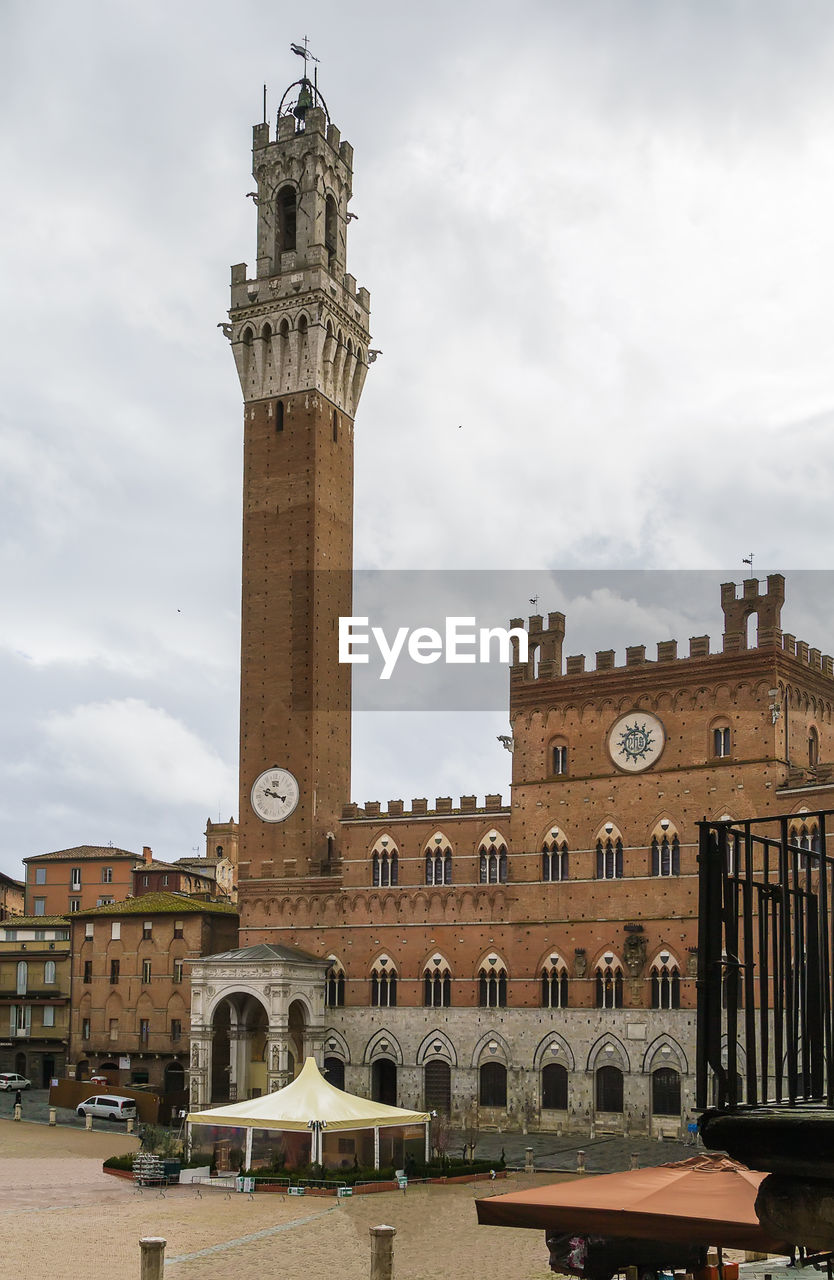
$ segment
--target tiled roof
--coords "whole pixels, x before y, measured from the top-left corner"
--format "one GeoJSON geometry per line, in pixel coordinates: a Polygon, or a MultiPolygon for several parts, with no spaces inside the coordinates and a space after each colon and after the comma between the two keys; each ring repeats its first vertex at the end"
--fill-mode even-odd
{"type": "Polygon", "coordinates": [[[23,859],[23,863],[48,860],[63,861],[61,860],[76,861],[90,859],[114,859],[129,858],[135,861],[141,856],[133,852],[110,846],[97,846],[83,845],[72,848],[36,855],[23,859]]]}
{"type": "MultiPolygon", "coordinates": [[[[133,869],[136,874],[149,871],[162,871],[180,875],[187,874],[194,875],[199,873],[193,866],[183,866],[178,863],[170,863],[154,860],[150,862],[139,861],[133,869]]],[[[200,873],[207,878],[214,881],[215,877],[210,870],[200,869],[200,873]]]]}
{"type": "Polygon", "coordinates": [[[1,871],[0,872],[0,881],[12,886],[18,887],[21,889],[25,889],[25,882],[16,879],[1,871]]]}
{"type": "Polygon", "coordinates": [[[244,948],[235,949],[222,953],[200,957],[204,960],[245,963],[271,960],[312,962],[329,965],[330,961],[320,956],[316,956],[298,949],[271,944],[261,943],[244,948]]]}
{"type": "Polygon", "coordinates": [[[18,927],[33,928],[51,927],[69,925],[70,921],[67,916],[44,916],[10,916],[0,922],[0,928],[18,927]]]}
{"type": "MultiPolygon", "coordinates": [[[[180,866],[185,866],[189,868],[198,870],[205,874],[213,875],[215,870],[215,863],[204,857],[183,857],[175,860],[173,865],[180,866]]],[[[222,862],[222,859],[217,860],[222,862]]]]}
{"type": "Polygon", "coordinates": [[[80,917],[167,914],[180,915],[194,913],[209,913],[213,914],[238,915],[237,909],[225,903],[217,902],[208,902],[165,891],[161,891],[126,899],[122,901],[73,913],[73,918],[80,917]]]}

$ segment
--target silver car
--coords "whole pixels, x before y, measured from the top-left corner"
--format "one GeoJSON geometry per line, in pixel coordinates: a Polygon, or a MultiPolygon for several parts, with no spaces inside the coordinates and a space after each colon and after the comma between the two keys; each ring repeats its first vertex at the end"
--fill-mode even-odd
{"type": "Polygon", "coordinates": [[[14,1073],[0,1073],[0,1089],[7,1091],[25,1090],[31,1088],[31,1081],[21,1075],[14,1073]]]}

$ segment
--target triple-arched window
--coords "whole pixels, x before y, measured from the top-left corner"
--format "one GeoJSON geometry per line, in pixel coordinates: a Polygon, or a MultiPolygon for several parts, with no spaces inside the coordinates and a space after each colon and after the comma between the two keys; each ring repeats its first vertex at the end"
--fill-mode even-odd
{"type": "Polygon", "coordinates": [[[554,882],[567,880],[569,875],[568,856],[568,845],[558,828],[553,827],[542,845],[542,881],[547,882],[554,882]]]}
{"type": "Polygon", "coordinates": [[[606,953],[598,962],[596,972],[596,1007],[608,1009],[622,1008],[623,1004],[623,974],[621,962],[611,953],[606,953]]]}
{"type": "Polygon", "coordinates": [[[425,865],[425,884],[430,885],[447,885],[452,883],[452,851],[448,842],[442,833],[437,833],[427,844],[424,851],[425,865]]]}
{"type": "Polygon", "coordinates": [[[445,958],[440,955],[435,955],[427,963],[424,968],[424,1007],[449,1007],[451,1003],[451,977],[450,968],[445,958]]]}
{"type": "Polygon", "coordinates": [[[507,883],[508,860],[506,845],[498,833],[493,830],[481,844],[479,850],[479,875],[480,883],[507,883]]]}
{"type": "Polygon", "coordinates": [[[507,972],[505,964],[501,958],[493,954],[485,958],[481,963],[479,970],[479,1006],[485,1008],[507,1007],[507,972]]]}
{"type": "Polygon", "coordinates": [[[606,827],[606,834],[598,838],[596,846],[596,878],[601,879],[623,878],[623,846],[621,836],[612,828],[610,832],[606,827]]]}
{"type": "Polygon", "coordinates": [[[543,1008],[565,1008],[568,1004],[568,977],[565,962],[554,952],[547,959],[542,969],[541,978],[541,1003],[543,1008]]]}
{"type": "Polygon", "coordinates": [[[377,959],[372,969],[371,980],[371,1003],[373,1007],[395,1007],[397,1003],[397,976],[396,969],[389,956],[383,955],[377,959]]]}
{"type": "Polygon", "coordinates": [[[398,851],[390,837],[384,836],[378,839],[372,851],[372,884],[377,887],[394,886],[398,885],[398,851]]]}
{"type": "Polygon", "coordinates": [[[660,953],[651,966],[651,1000],[652,1008],[680,1009],[680,972],[676,961],[670,953],[665,951],[660,953]]]}
{"type": "Polygon", "coordinates": [[[326,973],[325,1000],[325,1005],[332,1008],[345,1006],[345,974],[342,965],[335,957],[331,957],[332,962],[326,973]]]}
{"type": "Polygon", "coordinates": [[[660,824],[660,829],[652,835],[650,852],[651,858],[651,875],[664,877],[669,876],[676,876],[680,874],[680,844],[678,836],[667,820],[660,824]]]}

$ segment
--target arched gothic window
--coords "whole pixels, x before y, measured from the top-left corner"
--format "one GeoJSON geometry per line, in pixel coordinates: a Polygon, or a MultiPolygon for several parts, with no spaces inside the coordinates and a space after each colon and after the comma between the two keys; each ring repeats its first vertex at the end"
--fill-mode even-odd
{"type": "Polygon", "coordinates": [[[499,834],[493,830],[482,843],[479,850],[479,867],[480,883],[507,883],[508,860],[506,846],[499,834]]]}
{"type": "Polygon", "coordinates": [[[398,885],[398,851],[390,837],[384,836],[378,839],[372,851],[372,884],[377,887],[394,886],[398,885]]]}
{"type": "Polygon", "coordinates": [[[711,725],[711,752],[714,759],[722,759],[730,757],[732,745],[731,736],[731,729],[728,720],[722,719],[711,725]]]}
{"type": "Polygon", "coordinates": [[[334,957],[330,957],[332,962],[326,973],[325,1006],[333,1008],[345,1006],[345,975],[341,963],[334,957]]]}
{"type": "Polygon", "coordinates": [[[568,982],[567,969],[563,960],[554,952],[548,958],[543,967],[541,976],[542,996],[541,1004],[543,1008],[565,1008],[568,1004],[568,982]]]}
{"type": "Polygon", "coordinates": [[[371,977],[371,1003],[373,1007],[394,1007],[397,1003],[397,975],[395,966],[388,956],[381,956],[374,964],[371,977]]]}
{"type": "Polygon", "coordinates": [[[424,1007],[449,1007],[451,1003],[451,977],[449,965],[442,956],[436,954],[426,965],[424,969],[424,1007]]]}
{"type": "Polygon", "coordinates": [[[507,1072],[505,1064],[495,1061],[486,1061],[479,1068],[479,1103],[481,1107],[505,1108],[507,1104],[507,1072]]]}
{"type": "Polygon", "coordinates": [[[284,252],[294,251],[296,247],[296,210],[297,206],[295,189],[291,186],[286,185],[278,191],[276,206],[276,247],[278,255],[284,252]]]}
{"type": "Polygon", "coordinates": [[[507,972],[506,967],[502,959],[496,955],[490,955],[482,961],[479,971],[479,1006],[485,1008],[507,1007],[507,972]]]}
{"type": "Polygon", "coordinates": [[[561,1063],[549,1063],[543,1067],[541,1075],[541,1104],[542,1110],[568,1110],[568,1071],[561,1063]]]}
{"type": "Polygon", "coordinates": [[[821,848],[821,841],[818,823],[814,819],[808,820],[804,820],[791,822],[789,830],[789,841],[792,846],[802,851],[799,858],[799,867],[804,869],[810,861],[811,868],[819,868],[819,858],[813,856],[809,859],[807,855],[819,855],[821,848]]]}
{"type": "Polygon", "coordinates": [[[568,772],[568,745],[562,742],[551,744],[551,773],[556,776],[565,776],[568,772]]]}
{"type": "Polygon", "coordinates": [[[681,1112],[681,1078],[678,1071],[669,1067],[656,1068],[652,1073],[652,1111],[654,1115],[679,1117],[681,1112]]]}
{"type": "Polygon", "coordinates": [[[819,737],[817,729],[813,726],[810,726],[808,734],[808,762],[810,767],[816,767],[819,762],[819,737]]]}
{"type": "Polygon", "coordinates": [[[669,953],[664,951],[660,953],[652,965],[651,970],[651,998],[652,1008],[659,1009],[675,1009],[680,1008],[680,972],[675,958],[669,953]]]}
{"type": "Polygon", "coordinates": [[[336,201],[332,194],[328,194],[325,201],[325,246],[331,261],[334,257],[338,256],[338,211],[336,201]]]}
{"type": "Polygon", "coordinates": [[[607,832],[605,837],[598,838],[596,848],[596,870],[598,879],[623,878],[623,848],[621,836],[612,828],[612,832],[607,832]]]}
{"type": "Polygon", "coordinates": [[[664,830],[661,823],[661,829],[652,836],[651,845],[651,875],[663,877],[668,876],[676,876],[680,874],[680,845],[678,835],[667,822],[664,830]]]}
{"type": "Polygon", "coordinates": [[[601,1112],[622,1113],[623,1109],[623,1074],[621,1068],[611,1065],[606,1065],[598,1068],[596,1072],[596,1110],[601,1112]]]}
{"type": "Polygon", "coordinates": [[[542,881],[547,882],[555,882],[569,879],[568,853],[568,845],[557,828],[553,828],[542,846],[542,881]]]}
{"type": "Polygon", "coordinates": [[[438,832],[427,844],[424,851],[425,865],[425,884],[430,885],[447,885],[452,883],[452,850],[445,836],[438,832]]]}
{"type": "Polygon", "coordinates": [[[621,963],[610,953],[606,953],[597,964],[596,979],[596,1007],[608,1009],[621,1008],[623,1004],[623,975],[621,963]]]}

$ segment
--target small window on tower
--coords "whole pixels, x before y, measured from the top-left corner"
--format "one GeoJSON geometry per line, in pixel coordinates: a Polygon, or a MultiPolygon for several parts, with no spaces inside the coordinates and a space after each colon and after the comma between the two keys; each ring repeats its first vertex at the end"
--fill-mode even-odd
{"type": "MultiPolygon", "coordinates": [[[[276,432],[282,432],[284,428],[284,404],[282,400],[278,400],[275,407],[276,425],[276,432]]],[[[222,846],[218,846],[222,850],[222,846]]]]}
{"type": "Polygon", "coordinates": [[[328,195],[325,204],[325,244],[331,264],[338,251],[338,212],[336,202],[332,195],[328,195]]]}
{"type": "Polygon", "coordinates": [[[333,441],[334,443],[338,441],[339,420],[337,411],[334,408],[332,416],[332,429],[333,441]]]}
{"type": "Polygon", "coordinates": [[[278,240],[277,249],[279,254],[296,250],[296,192],[291,186],[285,186],[279,191],[277,201],[277,220],[278,240]]]}

